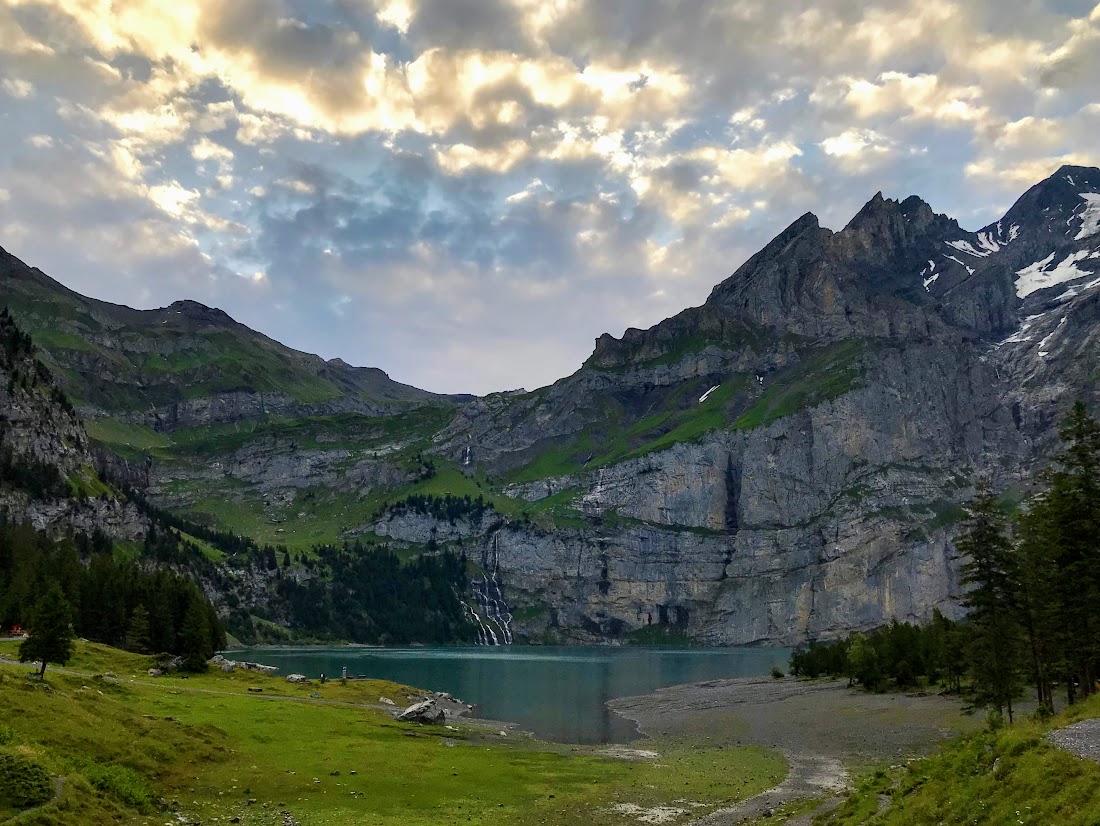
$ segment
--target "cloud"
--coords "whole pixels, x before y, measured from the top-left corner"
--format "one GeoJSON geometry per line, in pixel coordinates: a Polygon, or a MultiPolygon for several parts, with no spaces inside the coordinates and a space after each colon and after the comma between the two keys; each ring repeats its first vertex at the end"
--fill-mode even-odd
{"type": "Polygon", "coordinates": [[[545,383],[576,368],[598,334],[651,324],[705,298],[711,287],[797,215],[813,208],[827,225],[841,225],[878,188],[900,197],[915,192],[975,226],[1061,162],[1095,163],[1100,121],[1094,82],[1100,71],[1100,6],[1085,0],[1034,3],[1030,0],[809,0],[777,5],[758,0],[654,0],[626,5],[593,0],[265,0],[93,3],[82,0],[12,0],[0,7],[0,91],[8,140],[0,150],[0,242],[85,293],[148,306],[187,296],[216,304],[293,346],[388,369],[399,379],[440,390],[479,391],[545,383]]]}

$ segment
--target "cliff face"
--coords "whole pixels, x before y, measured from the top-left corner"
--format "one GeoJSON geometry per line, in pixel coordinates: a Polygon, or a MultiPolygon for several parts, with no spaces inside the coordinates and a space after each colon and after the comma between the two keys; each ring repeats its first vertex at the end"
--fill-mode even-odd
{"type": "Polygon", "coordinates": [[[603,638],[662,621],[714,643],[799,642],[902,619],[924,620],[934,608],[957,614],[959,590],[952,538],[972,481],[985,477],[1017,499],[1055,443],[1057,419],[1077,397],[1100,407],[1100,226],[1088,217],[1100,197],[1100,171],[1066,167],[1028,192],[1001,221],[970,234],[914,197],[898,203],[876,195],[841,233],[822,229],[811,214],[800,219],[713,291],[707,303],[645,331],[632,330],[618,340],[603,336],[583,370],[546,390],[517,399],[487,399],[465,407],[440,440],[439,451],[457,457],[461,451],[514,480],[504,491],[531,502],[555,502],[558,514],[572,507],[590,521],[586,528],[511,527],[483,538],[528,633],[603,638]]]}
{"type": "Polygon", "coordinates": [[[212,515],[224,529],[266,531],[261,540],[367,535],[415,553],[443,546],[465,551],[476,570],[469,604],[480,620],[535,639],[618,640],[654,625],[716,643],[798,642],[930,615],[934,608],[957,615],[959,591],[953,537],[974,480],[986,479],[1018,500],[1055,445],[1057,419],[1078,397],[1100,410],[1100,170],[1065,167],[1027,192],[999,222],[970,233],[914,196],[899,202],[875,195],[844,229],[833,233],[807,213],[714,289],[707,302],[648,329],[599,338],[592,356],[575,374],[539,391],[443,400],[375,375],[283,350],[206,307],[183,305],[144,314],[67,297],[83,309],[58,314],[59,298],[25,273],[8,283],[22,311],[43,325],[51,356],[84,391],[85,410],[131,430],[95,432],[148,473],[153,497],[163,505],[212,515]],[[183,355],[204,350],[212,361],[243,349],[281,363],[282,384],[268,379],[245,388],[216,383],[183,355]],[[485,496],[470,514],[404,506],[407,496],[485,496]],[[174,366],[170,382],[147,381],[155,364],[134,355],[151,347],[174,366]],[[91,355],[63,336],[75,312],[91,355]],[[233,431],[192,425],[233,422],[233,431]],[[124,439],[147,439],[141,454],[124,439]]]}
{"type": "Polygon", "coordinates": [[[131,505],[110,494],[97,475],[91,450],[80,418],[62,394],[49,371],[36,360],[31,341],[16,327],[5,312],[0,318],[0,448],[4,479],[0,480],[0,515],[9,520],[30,522],[35,528],[56,534],[91,533],[98,528],[117,539],[134,540],[144,536],[148,523],[131,505]]]}

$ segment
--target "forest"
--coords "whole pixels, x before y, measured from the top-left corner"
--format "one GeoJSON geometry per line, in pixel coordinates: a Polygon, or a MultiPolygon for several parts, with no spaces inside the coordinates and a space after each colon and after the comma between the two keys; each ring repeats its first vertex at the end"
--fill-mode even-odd
{"type": "Polygon", "coordinates": [[[112,541],[99,531],[91,537],[79,534],[69,539],[56,540],[26,524],[0,523],[0,629],[26,626],[41,596],[57,585],[72,609],[73,629],[77,636],[136,652],[182,654],[195,645],[194,638],[201,637],[201,651],[206,659],[225,645],[225,633],[213,607],[191,579],[169,569],[117,557],[112,541]]]}
{"type": "Polygon", "coordinates": [[[299,579],[283,576],[278,585],[279,596],[285,603],[291,625],[302,633],[380,644],[439,643],[474,640],[474,630],[468,621],[460,595],[467,589],[466,559],[449,552],[420,556],[404,564],[390,548],[369,549],[357,542],[343,547],[322,546],[315,549],[309,564],[324,572],[325,576],[299,579]]]}

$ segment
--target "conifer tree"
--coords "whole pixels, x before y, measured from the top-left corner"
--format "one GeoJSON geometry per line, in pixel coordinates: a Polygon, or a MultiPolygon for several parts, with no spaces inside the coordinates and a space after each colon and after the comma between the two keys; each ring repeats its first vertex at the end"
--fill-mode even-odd
{"type": "Polygon", "coordinates": [[[970,629],[968,655],[976,702],[980,705],[990,705],[1007,714],[1011,723],[1013,715],[1012,700],[1019,695],[1021,688],[1019,669],[1021,631],[1017,617],[1014,590],[1012,547],[1006,531],[1005,519],[996,497],[987,483],[978,485],[977,496],[966,505],[967,517],[962,534],[956,544],[964,560],[961,569],[961,582],[970,587],[965,599],[970,629]]]}
{"type": "Polygon", "coordinates": [[[212,636],[207,611],[199,598],[190,600],[183,622],[180,648],[183,659],[183,668],[188,671],[197,672],[205,671],[207,660],[214,654],[211,642],[212,636]]]}
{"type": "Polygon", "coordinates": [[[1030,501],[1027,512],[1018,519],[1019,539],[1014,567],[1016,600],[1020,621],[1026,634],[1031,663],[1032,678],[1036,688],[1037,701],[1053,713],[1053,683],[1056,676],[1065,672],[1064,639],[1056,543],[1051,535],[1052,522],[1049,504],[1041,494],[1030,501]]]}
{"type": "Polygon", "coordinates": [[[124,646],[130,652],[145,654],[150,653],[150,630],[149,613],[143,604],[139,604],[132,613],[124,646]]]}
{"type": "Polygon", "coordinates": [[[1075,699],[1074,682],[1078,680],[1083,694],[1091,693],[1100,660],[1100,623],[1096,616],[1100,600],[1100,425],[1089,416],[1083,402],[1077,402],[1060,431],[1064,447],[1057,459],[1057,468],[1049,474],[1050,490],[1046,497],[1044,539],[1054,556],[1057,567],[1056,589],[1060,609],[1067,665],[1067,690],[1070,703],[1075,699]]]}
{"type": "Polygon", "coordinates": [[[36,603],[28,630],[30,635],[21,645],[19,651],[20,662],[41,661],[39,677],[44,677],[48,663],[64,665],[70,660],[73,652],[72,608],[58,585],[54,583],[36,603]]]}

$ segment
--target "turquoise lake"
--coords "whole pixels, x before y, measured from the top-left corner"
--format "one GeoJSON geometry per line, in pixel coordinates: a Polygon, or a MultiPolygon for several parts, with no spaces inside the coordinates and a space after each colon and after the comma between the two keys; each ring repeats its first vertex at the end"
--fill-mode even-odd
{"type": "Polygon", "coordinates": [[[624,743],[638,736],[633,724],[610,711],[605,705],[610,699],[647,693],[662,687],[721,678],[764,676],[775,666],[786,670],[790,649],[726,648],[567,647],[517,646],[458,648],[266,648],[232,652],[232,657],[278,666],[282,674],[301,673],[316,679],[321,673],[336,679],[346,665],[349,675],[391,680],[427,690],[448,692],[477,707],[476,716],[516,723],[543,739],[578,744],[624,743]]]}

